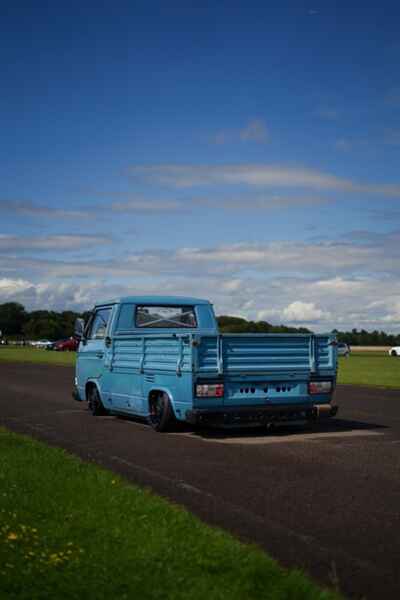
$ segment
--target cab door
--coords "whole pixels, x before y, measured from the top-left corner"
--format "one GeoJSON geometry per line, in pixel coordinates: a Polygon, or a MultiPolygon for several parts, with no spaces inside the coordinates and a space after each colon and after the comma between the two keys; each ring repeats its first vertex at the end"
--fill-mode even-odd
{"type": "Polygon", "coordinates": [[[103,375],[105,366],[105,360],[107,359],[109,351],[109,346],[107,334],[108,326],[112,309],[112,306],[105,306],[96,308],[88,324],[84,337],[79,346],[77,365],[77,373],[78,383],[81,393],[84,393],[85,386],[88,380],[98,380],[100,392],[101,390],[101,379],[103,375]]]}

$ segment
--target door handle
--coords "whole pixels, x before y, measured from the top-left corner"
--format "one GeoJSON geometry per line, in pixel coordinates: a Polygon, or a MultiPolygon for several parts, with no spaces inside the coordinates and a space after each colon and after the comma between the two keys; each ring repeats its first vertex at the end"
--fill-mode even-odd
{"type": "Polygon", "coordinates": [[[103,352],[96,352],[96,357],[99,358],[103,358],[104,354],[103,352]]]}

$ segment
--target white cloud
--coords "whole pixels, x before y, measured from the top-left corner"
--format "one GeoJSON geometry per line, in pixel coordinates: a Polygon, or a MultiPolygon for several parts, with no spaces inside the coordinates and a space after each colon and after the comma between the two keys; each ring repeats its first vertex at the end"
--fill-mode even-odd
{"type": "Polygon", "coordinates": [[[294,301],[282,311],[282,317],[289,322],[307,323],[311,323],[329,319],[331,316],[329,312],[319,309],[314,303],[310,302],[294,301]]]}
{"type": "Polygon", "coordinates": [[[217,200],[213,201],[213,207],[220,206],[229,210],[235,209],[248,211],[250,207],[253,210],[267,211],[276,209],[326,205],[333,201],[329,198],[325,198],[318,196],[306,195],[308,196],[289,196],[273,195],[269,196],[265,195],[253,195],[246,194],[246,196],[234,198],[217,200]]]}
{"type": "Polygon", "coordinates": [[[48,206],[41,205],[25,201],[25,202],[6,200],[0,200],[0,212],[5,212],[29,217],[66,219],[75,219],[88,218],[92,215],[89,209],[64,209],[48,206]]]}
{"type": "Polygon", "coordinates": [[[357,294],[359,295],[368,284],[367,280],[357,280],[345,279],[342,277],[337,276],[337,277],[331,279],[327,279],[318,281],[313,284],[316,289],[326,292],[329,294],[333,293],[336,294],[357,294]]]}
{"type": "Polygon", "coordinates": [[[163,184],[182,188],[203,185],[243,185],[261,187],[276,186],[274,187],[326,190],[333,190],[362,193],[378,194],[389,197],[400,197],[400,184],[382,184],[360,183],[316,170],[307,168],[260,164],[214,166],[176,165],[161,165],[131,166],[128,172],[135,177],[149,179],[163,184]]]}
{"type": "Polygon", "coordinates": [[[113,202],[110,207],[112,211],[117,212],[126,213],[130,212],[137,213],[149,213],[170,212],[183,210],[185,207],[183,203],[178,201],[155,201],[144,199],[133,199],[123,202],[113,202]]]}
{"type": "Polygon", "coordinates": [[[214,276],[193,270],[182,277],[176,273],[143,274],[139,277],[134,271],[127,271],[123,277],[116,278],[113,269],[99,271],[79,282],[68,282],[64,279],[42,278],[35,282],[27,279],[0,278],[0,303],[11,300],[21,302],[29,309],[52,308],[59,310],[72,309],[79,310],[88,309],[96,302],[109,298],[132,294],[161,294],[184,295],[209,298],[214,304],[216,313],[240,316],[249,319],[266,320],[274,324],[304,325],[316,331],[329,330],[334,328],[347,329],[364,327],[368,329],[383,329],[400,333],[400,308],[398,299],[400,294],[400,279],[395,280],[387,278],[365,280],[361,303],[359,295],[332,290],[320,289],[316,280],[309,278],[275,276],[263,279],[256,275],[233,279],[224,274],[214,276]]]}
{"type": "MultiPolygon", "coordinates": [[[[393,323],[400,324],[400,301],[397,299],[389,299],[382,302],[379,307],[382,315],[380,320],[384,323],[388,323],[393,324],[393,323]]],[[[377,308],[376,305],[371,308],[377,308]]]]}
{"type": "Polygon", "coordinates": [[[394,260],[397,260],[400,253],[385,253],[381,247],[340,243],[314,243],[272,242],[265,244],[245,244],[223,245],[212,248],[183,248],[176,251],[175,257],[181,264],[196,265],[198,269],[202,264],[210,266],[219,265],[226,269],[253,268],[261,272],[276,271],[289,272],[301,269],[309,272],[322,271],[364,269],[376,268],[381,271],[386,268],[392,268],[394,260]]]}
{"type": "Polygon", "coordinates": [[[106,236],[83,234],[69,234],[40,236],[20,236],[4,234],[0,234],[0,249],[6,251],[33,250],[48,250],[52,249],[56,250],[71,251],[86,247],[92,247],[111,243],[111,239],[106,236]]]}
{"type": "MultiPolygon", "coordinates": [[[[140,197],[130,197],[128,193],[126,200],[104,202],[100,204],[86,205],[78,209],[66,209],[58,208],[36,204],[32,202],[20,202],[16,201],[0,200],[0,213],[7,213],[24,217],[60,219],[74,219],[78,221],[82,219],[96,218],[96,220],[110,217],[110,210],[114,213],[131,213],[152,214],[157,213],[182,211],[186,209],[186,204],[182,201],[146,198],[140,197]]],[[[112,198],[121,194],[111,193],[106,196],[112,198]]]]}
{"type": "Polygon", "coordinates": [[[280,321],[282,311],[278,309],[274,309],[272,308],[270,309],[263,309],[258,311],[256,315],[256,319],[259,320],[264,320],[268,321],[272,319],[275,323],[275,321],[280,321]]]}
{"type": "Polygon", "coordinates": [[[242,280],[238,279],[229,279],[231,280],[224,281],[221,285],[222,289],[228,292],[235,292],[239,290],[243,285],[243,284],[242,280]]]}
{"type": "MultiPolygon", "coordinates": [[[[211,298],[218,314],[238,314],[250,319],[265,319],[275,324],[306,323],[314,330],[341,328],[364,327],[369,329],[384,328],[389,331],[400,331],[399,313],[400,283],[400,248],[398,231],[385,235],[362,231],[348,237],[351,241],[242,243],[207,247],[168,249],[159,248],[119,255],[113,245],[105,258],[90,259],[87,255],[70,255],[63,251],[60,258],[54,258],[52,251],[38,256],[20,253],[21,244],[17,244],[13,252],[0,252],[0,302],[12,299],[25,304],[28,309],[44,307],[85,309],[99,299],[132,293],[186,295],[211,298]]],[[[29,245],[23,242],[22,247],[26,249],[29,245]]],[[[47,248],[47,242],[39,248],[47,248]]]]}
{"type": "Polygon", "coordinates": [[[0,298],[4,299],[24,292],[29,289],[33,284],[25,280],[21,279],[0,278],[0,298]]]}
{"type": "MultiPolygon", "coordinates": [[[[191,277],[193,273],[200,275],[222,275],[231,279],[242,279],[244,274],[251,273],[269,277],[274,273],[293,275],[300,272],[313,278],[321,293],[336,290],[362,289],[362,278],[382,274],[395,278],[400,276],[400,248],[397,236],[371,236],[360,243],[338,242],[291,242],[245,243],[198,248],[180,248],[173,250],[154,249],[130,254],[125,253],[123,257],[115,257],[116,248],[112,247],[108,259],[60,259],[19,256],[18,251],[22,248],[46,248],[48,244],[55,244],[54,240],[39,241],[32,246],[30,239],[16,243],[13,251],[6,256],[0,257],[0,270],[14,271],[24,278],[26,272],[40,272],[49,276],[67,277],[79,275],[110,273],[113,277],[129,275],[146,276],[176,275],[183,277],[191,277]]],[[[2,244],[7,247],[9,240],[4,238],[2,244]]]]}

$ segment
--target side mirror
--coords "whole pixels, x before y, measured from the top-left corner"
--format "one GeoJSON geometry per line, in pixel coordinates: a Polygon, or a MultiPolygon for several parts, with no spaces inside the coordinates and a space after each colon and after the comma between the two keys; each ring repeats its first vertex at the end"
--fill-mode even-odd
{"type": "Polygon", "coordinates": [[[84,337],[84,333],[85,325],[84,320],[81,318],[77,318],[75,322],[74,331],[74,337],[79,340],[80,340],[84,337]]]}

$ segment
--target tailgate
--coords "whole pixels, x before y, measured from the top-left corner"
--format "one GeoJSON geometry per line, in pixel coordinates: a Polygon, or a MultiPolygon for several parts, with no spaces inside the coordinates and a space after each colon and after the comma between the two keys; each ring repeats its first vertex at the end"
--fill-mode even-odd
{"type": "Polygon", "coordinates": [[[200,374],[217,373],[222,375],[256,374],[271,375],[298,374],[308,377],[310,373],[325,374],[334,374],[336,370],[336,351],[331,342],[335,339],[335,335],[323,334],[318,335],[308,334],[224,334],[216,336],[203,336],[198,349],[196,371],[200,374]]]}

